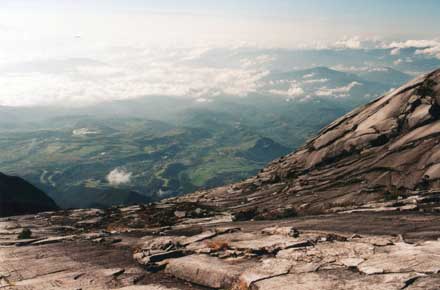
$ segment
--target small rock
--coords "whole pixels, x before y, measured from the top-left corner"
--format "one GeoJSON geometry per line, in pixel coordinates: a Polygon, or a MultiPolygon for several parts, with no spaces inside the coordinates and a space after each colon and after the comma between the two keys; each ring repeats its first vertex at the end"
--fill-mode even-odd
{"type": "Polygon", "coordinates": [[[101,243],[105,241],[105,239],[101,237],[102,238],[93,239],[92,241],[96,243],[101,243]]]}
{"type": "Polygon", "coordinates": [[[77,222],[77,225],[82,226],[93,226],[97,225],[101,223],[103,219],[102,217],[95,217],[93,218],[84,220],[77,222]]]}
{"type": "Polygon", "coordinates": [[[146,265],[146,264],[159,262],[165,260],[165,259],[176,258],[184,256],[184,251],[182,250],[172,250],[174,251],[170,251],[157,253],[150,255],[141,252],[133,254],[133,258],[141,264],[146,265]]]}
{"type": "Polygon", "coordinates": [[[204,286],[219,289],[219,288],[226,289],[230,289],[241,273],[244,269],[238,265],[233,265],[216,258],[204,255],[192,255],[181,258],[170,260],[168,265],[165,270],[168,273],[180,279],[204,286]]]}
{"type": "Polygon", "coordinates": [[[344,259],[340,259],[341,263],[347,267],[356,267],[364,261],[364,259],[360,258],[348,258],[344,259]]]}
{"type": "Polygon", "coordinates": [[[296,229],[295,228],[291,228],[291,229],[288,235],[292,237],[297,238],[300,236],[300,232],[296,229]]]}
{"type": "Polygon", "coordinates": [[[207,239],[211,238],[217,235],[218,234],[214,231],[209,230],[196,235],[192,236],[185,239],[180,243],[184,246],[207,239]]]}
{"type": "Polygon", "coordinates": [[[107,269],[103,270],[103,274],[106,276],[118,277],[118,276],[122,275],[125,271],[125,269],[121,268],[115,268],[113,269],[107,269]]]}
{"type": "Polygon", "coordinates": [[[31,245],[42,245],[56,243],[61,242],[67,240],[72,240],[77,236],[73,235],[69,235],[71,236],[52,237],[49,237],[45,239],[39,240],[31,243],[31,245]]]}
{"type": "Polygon", "coordinates": [[[175,211],[174,214],[177,218],[184,218],[186,216],[186,212],[184,211],[175,211]]]}

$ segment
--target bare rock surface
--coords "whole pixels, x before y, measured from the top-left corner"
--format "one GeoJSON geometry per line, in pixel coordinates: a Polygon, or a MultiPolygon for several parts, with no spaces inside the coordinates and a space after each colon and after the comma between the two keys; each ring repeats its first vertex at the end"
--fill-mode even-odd
{"type": "Polygon", "coordinates": [[[5,289],[168,289],[397,289],[435,289],[438,281],[440,242],[440,214],[410,211],[349,212],[275,220],[224,222],[224,218],[229,213],[213,210],[212,217],[202,223],[199,218],[181,218],[172,224],[165,220],[166,226],[160,226],[158,221],[143,216],[143,212],[153,213],[162,210],[162,206],[153,204],[135,208],[114,207],[105,211],[74,210],[0,219],[0,229],[11,229],[0,232],[0,285],[5,289]],[[143,227],[125,225],[127,215],[136,215],[144,222],[143,227]],[[103,217],[101,224],[84,226],[80,221],[91,219],[97,216],[103,217]],[[32,229],[31,239],[17,239],[17,234],[24,228],[32,229]]]}
{"type": "Polygon", "coordinates": [[[417,279],[410,285],[405,289],[414,290],[434,290],[439,288],[440,282],[440,275],[435,275],[437,276],[432,276],[420,277],[417,279]]]}
{"type": "Polygon", "coordinates": [[[440,241],[428,241],[418,244],[398,243],[392,246],[387,246],[370,258],[358,265],[359,272],[360,271],[367,274],[384,273],[394,273],[411,271],[415,271],[421,273],[436,273],[440,271],[440,241]]]}
{"type": "MultiPolygon", "coordinates": [[[[206,289],[198,286],[190,286],[172,276],[163,273],[150,273],[132,258],[141,237],[137,237],[139,229],[122,225],[126,218],[125,214],[134,213],[126,208],[113,208],[104,212],[100,210],[75,210],[43,213],[33,216],[19,216],[0,219],[0,285],[1,289],[45,289],[89,289],[93,290],[108,289],[144,289],[148,290],[185,289],[206,289]],[[31,239],[18,239],[17,235],[24,229],[31,229],[31,239]],[[101,222],[93,225],[83,223],[80,221],[93,219],[101,217],[101,222]]],[[[151,224],[145,223],[145,233],[150,232],[151,224]]],[[[135,212],[142,211],[139,207],[135,212]]]]}
{"type": "Polygon", "coordinates": [[[137,285],[135,286],[129,286],[121,288],[116,289],[118,290],[176,290],[179,288],[170,288],[160,285],[137,285]]]}
{"type": "Polygon", "coordinates": [[[240,275],[243,266],[238,264],[228,263],[227,261],[206,255],[191,255],[182,258],[174,259],[169,261],[165,271],[176,277],[196,284],[207,286],[211,288],[222,289],[227,289],[231,288],[240,275]]]}
{"type": "Polygon", "coordinates": [[[348,271],[330,271],[321,274],[315,273],[307,273],[300,275],[287,275],[275,277],[271,279],[267,279],[256,283],[251,289],[262,290],[279,289],[302,290],[314,290],[318,289],[323,290],[342,290],[351,289],[374,290],[397,290],[404,289],[408,280],[411,280],[416,275],[404,274],[392,274],[376,276],[360,276],[348,271]]]}

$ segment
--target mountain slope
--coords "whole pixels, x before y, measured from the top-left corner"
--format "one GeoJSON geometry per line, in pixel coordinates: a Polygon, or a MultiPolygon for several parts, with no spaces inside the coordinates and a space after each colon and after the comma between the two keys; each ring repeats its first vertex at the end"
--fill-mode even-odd
{"type": "Polygon", "coordinates": [[[388,67],[383,68],[378,68],[370,70],[359,72],[358,75],[363,79],[368,81],[380,83],[389,85],[394,86],[399,86],[404,83],[410,80],[411,78],[409,75],[388,67]]]}
{"type": "Polygon", "coordinates": [[[272,162],[256,176],[239,183],[209,191],[199,192],[185,198],[238,211],[243,210],[254,210],[263,215],[270,215],[290,209],[299,213],[319,213],[337,210],[338,208],[359,205],[369,202],[409,195],[415,190],[427,190],[440,188],[440,110],[440,69],[429,74],[418,77],[400,88],[372,102],[349,113],[333,122],[297,151],[272,162]]]}
{"type": "Polygon", "coordinates": [[[26,214],[37,213],[36,212],[57,210],[58,208],[54,201],[43,192],[24,180],[18,177],[8,176],[4,174],[0,173],[0,216],[6,216],[26,214]]]}

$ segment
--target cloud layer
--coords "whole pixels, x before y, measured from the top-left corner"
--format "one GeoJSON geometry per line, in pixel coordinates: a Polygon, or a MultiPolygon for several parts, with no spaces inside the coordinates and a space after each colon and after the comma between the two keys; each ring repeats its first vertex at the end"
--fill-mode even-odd
{"type": "Polygon", "coordinates": [[[129,55],[120,55],[117,51],[109,52],[98,59],[87,59],[39,60],[0,67],[0,85],[1,89],[0,105],[14,106],[33,105],[46,105],[61,104],[70,106],[87,105],[103,101],[127,99],[151,95],[161,95],[181,97],[211,97],[221,95],[245,96],[258,89],[258,80],[265,76],[268,72],[258,66],[268,60],[263,57],[258,56],[253,59],[249,59],[239,67],[232,68],[197,65],[190,63],[188,59],[194,58],[194,51],[189,49],[162,51],[151,51],[143,49],[129,51],[129,55]]]}
{"type": "Polygon", "coordinates": [[[363,85],[361,83],[354,81],[345,86],[334,88],[328,88],[324,87],[318,90],[315,94],[318,96],[333,96],[339,98],[348,96],[348,94],[354,87],[363,85]]]}
{"type": "Polygon", "coordinates": [[[106,178],[110,185],[115,186],[117,186],[130,183],[131,181],[132,173],[127,171],[123,169],[115,168],[106,176],[106,178]]]}
{"type": "MultiPolygon", "coordinates": [[[[305,64],[301,62],[302,56],[293,50],[265,49],[252,46],[221,48],[209,45],[189,47],[169,46],[150,46],[143,44],[127,46],[90,45],[79,45],[71,51],[60,50],[59,54],[49,51],[49,56],[28,54],[21,51],[15,56],[9,55],[8,59],[1,59],[4,55],[0,49],[0,106],[23,106],[46,105],[83,106],[107,101],[131,99],[143,96],[167,96],[193,98],[195,100],[210,100],[219,96],[245,96],[255,93],[264,93],[295,98],[306,98],[309,94],[308,86],[323,87],[315,94],[319,96],[345,95],[344,88],[335,88],[329,89],[325,87],[328,81],[327,77],[317,77],[312,74],[306,75],[296,83],[275,84],[267,89],[264,78],[273,72],[305,68],[306,65],[313,66],[325,65],[321,63],[329,60],[329,56],[323,56],[317,53],[315,58],[309,58],[309,62],[316,58],[318,63],[305,64]],[[295,67],[295,61],[301,65],[295,67]]],[[[413,40],[388,42],[351,37],[327,44],[321,52],[332,51],[341,63],[324,64],[345,71],[362,71],[377,67],[378,63],[372,63],[369,54],[360,55],[365,48],[381,48],[389,61],[385,66],[397,66],[398,70],[412,63],[415,59],[436,58],[440,59],[440,40],[413,40]],[[359,65],[343,63],[344,59],[340,57],[347,49],[360,54],[359,65]]],[[[411,69],[418,73],[424,69],[413,65],[411,69]]],[[[314,47],[307,51],[316,51],[314,47]]],[[[374,61],[380,62],[378,56],[374,61]]]]}

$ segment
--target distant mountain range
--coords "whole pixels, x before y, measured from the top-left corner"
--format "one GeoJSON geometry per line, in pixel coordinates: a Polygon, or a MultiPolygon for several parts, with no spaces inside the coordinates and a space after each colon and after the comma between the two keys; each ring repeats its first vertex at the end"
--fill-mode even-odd
{"type": "Polygon", "coordinates": [[[293,69],[300,70],[306,68],[311,68],[319,66],[333,68],[340,71],[351,72],[357,73],[363,71],[386,67],[390,68],[413,75],[433,70],[440,66],[440,60],[434,56],[421,53],[417,53],[424,48],[418,47],[409,47],[397,49],[393,48],[337,49],[332,48],[316,49],[266,49],[250,48],[242,47],[244,48],[226,49],[214,49],[206,52],[197,58],[187,62],[203,65],[208,65],[212,67],[227,67],[236,68],[243,65],[243,60],[254,60],[262,57],[271,60],[263,63],[257,61],[249,66],[256,67],[262,66],[270,71],[285,72],[293,69]]]}

